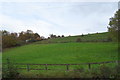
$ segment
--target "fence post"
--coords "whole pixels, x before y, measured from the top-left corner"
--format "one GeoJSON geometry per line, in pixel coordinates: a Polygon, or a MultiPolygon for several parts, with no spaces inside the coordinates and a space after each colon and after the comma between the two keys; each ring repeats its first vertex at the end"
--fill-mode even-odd
{"type": "Polygon", "coordinates": [[[91,68],[91,64],[88,64],[89,71],[91,68]]]}
{"type": "Polygon", "coordinates": [[[45,70],[48,70],[47,65],[46,63],[45,68],[45,70]]]}
{"type": "Polygon", "coordinates": [[[27,64],[27,71],[30,71],[29,64],[27,64]]]}
{"type": "Polygon", "coordinates": [[[69,66],[70,65],[66,64],[67,71],[69,71],[69,66]]]}

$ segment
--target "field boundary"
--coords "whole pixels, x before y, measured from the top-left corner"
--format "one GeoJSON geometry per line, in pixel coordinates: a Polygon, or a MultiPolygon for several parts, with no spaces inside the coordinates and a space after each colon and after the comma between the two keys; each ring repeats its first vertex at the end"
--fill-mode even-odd
{"type": "MultiPolygon", "coordinates": [[[[91,69],[91,65],[96,64],[103,64],[112,63],[116,63],[118,65],[120,62],[120,61],[116,60],[117,61],[113,61],[99,62],[87,63],[73,64],[38,64],[24,63],[13,63],[13,65],[26,65],[26,68],[16,68],[19,69],[26,69],[27,71],[34,70],[55,70],[53,69],[48,69],[48,66],[52,66],[52,65],[56,66],[57,65],[62,66],[66,66],[66,70],[69,71],[70,69],[69,70],[70,65],[88,65],[88,69],[90,70],[91,69]],[[32,69],[31,70],[30,65],[44,65],[44,69],[32,69]]],[[[8,63],[3,63],[3,65],[6,65],[10,63],[8,63]]]]}

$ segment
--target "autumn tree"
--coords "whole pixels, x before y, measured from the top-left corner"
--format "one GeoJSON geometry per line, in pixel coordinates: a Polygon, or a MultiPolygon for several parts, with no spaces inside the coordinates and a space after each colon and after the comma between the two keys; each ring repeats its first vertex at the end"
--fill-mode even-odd
{"type": "Polygon", "coordinates": [[[37,40],[41,40],[40,35],[38,33],[34,33],[34,39],[37,40]]]}
{"type": "MultiPolygon", "coordinates": [[[[28,30],[25,32],[23,31],[18,34],[19,33],[11,33],[5,30],[3,30],[2,33],[2,47],[4,48],[16,46],[24,45],[26,42],[26,40],[30,42],[33,42],[41,40],[41,38],[39,34],[37,33],[33,33],[33,31],[32,30],[28,30]]],[[[1,44],[0,43],[0,45],[1,45],[1,44]]]]}
{"type": "Polygon", "coordinates": [[[40,40],[41,39],[39,34],[37,33],[33,33],[33,31],[31,30],[26,30],[28,31],[24,32],[23,31],[19,33],[19,39],[23,41],[30,40],[35,41],[36,40],[40,40]]]}
{"type": "Polygon", "coordinates": [[[19,40],[25,41],[26,39],[25,34],[26,33],[22,31],[22,32],[19,33],[19,40]]]}
{"type": "Polygon", "coordinates": [[[4,30],[3,32],[2,30],[2,46],[3,48],[15,46],[17,45],[17,38],[16,33],[11,33],[11,35],[8,31],[4,30]]]}

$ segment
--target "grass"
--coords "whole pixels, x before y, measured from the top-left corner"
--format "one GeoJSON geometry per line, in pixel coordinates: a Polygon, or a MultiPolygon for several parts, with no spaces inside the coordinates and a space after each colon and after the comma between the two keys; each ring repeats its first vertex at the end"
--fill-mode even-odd
{"type": "Polygon", "coordinates": [[[87,34],[83,36],[81,35],[71,36],[59,38],[55,38],[41,41],[40,42],[36,42],[36,44],[40,43],[38,44],[45,43],[65,43],[72,42],[76,42],[77,39],[80,38],[82,42],[87,42],[85,41],[89,42],[87,41],[92,42],[90,41],[95,42],[102,42],[107,40],[108,38],[109,33],[107,32],[103,32],[105,33],[97,33],[91,34],[87,34]]]}
{"type": "Polygon", "coordinates": [[[50,44],[32,44],[19,47],[13,48],[3,52],[3,62],[7,61],[6,60],[6,58],[10,58],[12,60],[17,63],[41,63],[45,64],[50,63],[56,64],[61,63],[79,63],[94,62],[109,61],[116,60],[118,59],[117,55],[118,57],[117,47],[118,49],[117,43],[102,43],[98,42],[100,43],[66,43],[60,44],[62,43],[50,44]]]}

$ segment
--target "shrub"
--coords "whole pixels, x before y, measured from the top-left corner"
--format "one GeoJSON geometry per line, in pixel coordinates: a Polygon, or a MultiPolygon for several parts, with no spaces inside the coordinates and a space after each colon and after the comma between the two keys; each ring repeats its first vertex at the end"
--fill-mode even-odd
{"type": "Polygon", "coordinates": [[[7,64],[5,65],[3,65],[2,73],[2,77],[5,78],[17,78],[19,74],[16,66],[12,63],[11,63],[9,59],[7,59],[7,64]]]}
{"type": "Polygon", "coordinates": [[[100,71],[99,73],[98,68],[92,68],[90,71],[90,73],[93,79],[94,78],[95,79],[100,78],[100,71]]]}
{"type": "Polygon", "coordinates": [[[103,65],[100,66],[100,74],[102,78],[110,78],[112,71],[111,73],[111,68],[103,64],[103,65]]]}
{"type": "Polygon", "coordinates": [[[113,78],[117,78],[120,79],[120,65],[116,65],[112,70],[112,76],[113,78]]]}
{"type": "Polygon", "coordinates": [[[79,66],[75,68],[74,71],[83,72],[84,72],[84,68],[79,66]]]}

